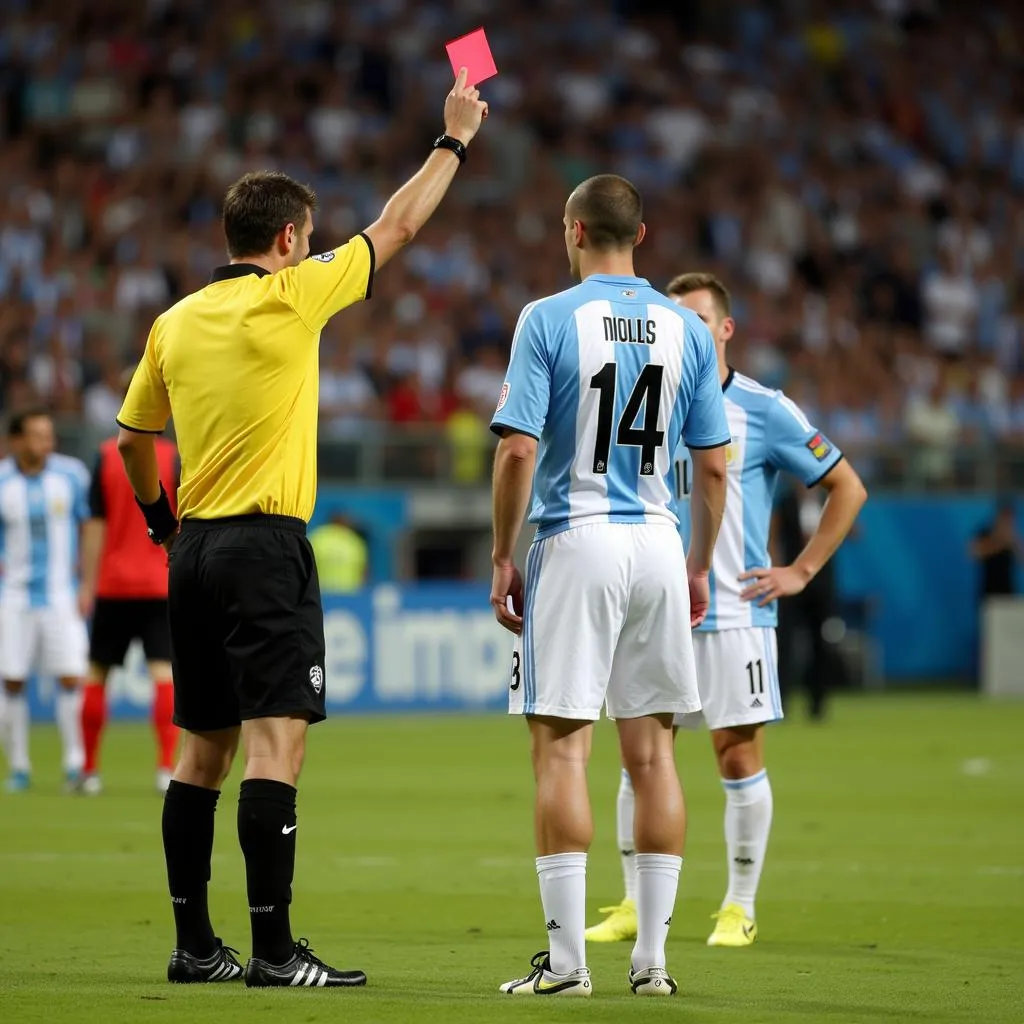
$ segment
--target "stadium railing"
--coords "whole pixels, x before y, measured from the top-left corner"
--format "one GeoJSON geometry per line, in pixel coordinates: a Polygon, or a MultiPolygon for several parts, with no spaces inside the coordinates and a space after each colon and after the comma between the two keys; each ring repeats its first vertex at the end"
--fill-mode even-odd
{"type": "MultiPolygon", "coordinates": [[[[454,439],[444,427],[391,425],[374,421],[352,436],[332,437],[330,428],[323,429],[319,451],[319,469],[321,480],[371,486],[389,485],[474,487],[488,484],[495,441],[482,425],[478,438],[454,439]]],[[[949,449],[900,441],[844,444],[841,438],[835,439],[870,486],[891,491],[948,493],[958,491],[1024,491],[1024,442],[1010,443],[989,442],[960,444],[949,449]]],[[[57,422],[61,450],[91,462],[98,444],[112,432],[67,417],[57,422]]]]}

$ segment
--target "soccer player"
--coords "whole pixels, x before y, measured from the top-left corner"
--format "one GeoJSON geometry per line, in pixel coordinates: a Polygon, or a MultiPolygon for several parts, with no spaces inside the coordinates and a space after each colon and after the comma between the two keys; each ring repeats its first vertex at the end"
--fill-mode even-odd
{"type": "MultiPolygon", "coordinates": [[[[773,799],[764,758],[763,724],[783,718],[778,679],[775,630],[778,598],[799,593],[831,557],[850,531],[867,494],[860,479],[838,450],[786,396],[732,370],[726,362],[726,347],[735,330],[727,288],[712,274],[689,273],[670,282],[668,293],[680,306],[696,313],[712,332],[717,350],[718,374],[725,399],[731,437],[727,451],[728,499],[711,575],[711,604],[693,639],[702,712],[678,717],[675,724],[694,728],[703,720],[708,725],[726,798],[725,816],[728,886],[708,945],[734,947],[750,945],[756,937],[755,899],[771,828],[773,799]],[[809,487],[820,483],[829,493],[816,533],[792,565],[770,566],[768,545],[773,493],[780,470],[791,473],[809,487]]],[[[587,931],[588,941],[631,940],[637,933],[639,896],[634,816],[636,778],[627,764],[622,772],[617,807],[617,829],[626,893],[621,905],[604,910],[610,916],[587,931]]],[[[691,500],[691,468],[683,459],[676,468],[680,494],[691,500]]]]}
{"type": "MultiPolygon", "coordinates": [[[[85,758],[81,792],[94,796],[102,791],[98,757],[106,715],[106,683],[111,667],[121,665],[133,639],[141,640],[154,690],[152,721],[158,747],[156,784],[159,792],[165,792],[170,781],[178,733],[173,721],[174,700],[170,661],[170,641],[167,612],[167,553],[148,541],[143,520],[117,451],[116,440],[112,439],[100,445],[89,492],[90,517],[83,534],[82,578],[78,601],[83,616],[92,618],[89,675],[83,694],[82,725],[85,758]]],[[[175,444],[160,437],[155,441],[160,480],[172,500],[177,491],[178,459],[175,444]]]]}
{"type": "Polygon", "coordinates": [[[79,460],[55,453],[55,429],[48,412],[36,409],[14,414],[9,425],[10,455],[0,463],[0,536],[3,570],[0,580],[0,670],[5,692],[3,728],[10,768],[7,790],[21,792],[30,786],[29,717],[26,683],[32,672],[57,678],[56,717],[63,748],[63,767],[67,789],[77,788],[84,759],[80,735],[80,683],[86,667],[87,634],[75,600],[80,528],[88,516],[89,472],[79,460]]]}
{"type": "Polygon", "coordinates": [[[325,719],[324,622],[315,562],[305,531],[316,497],[318,346],[321,330],[335,313],[369,296],[374,272],[405,246],[433,214],[452,181],[487,110],[462,69],[444,107],[445,134],[437,138],[423,167],[389,200],[377,222],[338,248],[307,259],[316,198],[310,189],[277,172],[248,173],[228,189],[222,213],[230,263],[214,271],[212,283],[157,317],[119,415],[118,448],[153,541],[171,549],[168,596],[176,722],[184,731],[182,750],[164,801],[162,831],[177,941],[167,969],[170,982],[231,982],[243,973],[235,954],[214,936],[207,907],[216,802],[241,738],[246,760],[238,807],[238,835],[245,862],[253,950],[243,975],[248,986],[345,987],[366,984],[363,971],[334,969],[313,955],[306,940],[293,940],[289,910],[295,862],[297,786],[308,725],[325,719]],[[162,483],[153,440],[173,414],[181,460],[177,521],[162,483]]]}
{"type": "Polygon", "coordinates": [[[576,287],[525,306],[515,331],[508,372],[491,426],[501,436],[494,466],[494,569],[491,601],[499,622],[517,634],[510,685],[510,712],[528,718],[536,783],[537,872],[550,949],[534,956],[530,974],[500,986],[511,995],[590,996],[592,989],[585,954],[585,871],[593,829],[586,778],[592,733],[603,703],[618,726],[621,753],[635,783],[639,926],[629,972],[631,990],[638,995],[672,995],[677,987],[666,969],[665,948],[679,880],[685,828],[683,796],[673,757],[672,716],[699,710],[690,632],[679,624],[702,619],[708,605],[708,574],[725,498],[725,446],[730,438],[711,334],[695,314],[679,308],[633,272],[633,249],[644,238],[641,199],[634,185],[615,175],[600,175],[578,185],[565,206],[565,243],[576,287]],[[693,462],[692,543],[688,560],[677,532],[671,483],[673,458],[681,438],[691,449],[693,462]],[[532,490],[535,496],[530,518],[538,527],[522,580],[512,558],[532,490]]]}

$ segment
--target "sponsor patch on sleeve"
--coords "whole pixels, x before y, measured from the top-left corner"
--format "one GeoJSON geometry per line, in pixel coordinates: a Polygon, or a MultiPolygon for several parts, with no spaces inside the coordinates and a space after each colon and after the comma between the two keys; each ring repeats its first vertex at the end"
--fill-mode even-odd
{"type": "Polygon", "coordinates": [[[336,255],[336,251],[329,251],[312,256],[311,259],[324,263],[329,263],[335,259],[336,255]]]}
{"type": "Polygon", "coordinates": [[[506,403],[510,392],[510,385],[508,381],[505,381],[502,386],[496,408],[496,411],[501,410],[506,403]]]}
{"type": "Polygon", "coordinates": [[[820,433],[816,433],[807,443],[807,447],[818,461],[823,461],[832,453],[833,449],[831,443],[820,433]]]}

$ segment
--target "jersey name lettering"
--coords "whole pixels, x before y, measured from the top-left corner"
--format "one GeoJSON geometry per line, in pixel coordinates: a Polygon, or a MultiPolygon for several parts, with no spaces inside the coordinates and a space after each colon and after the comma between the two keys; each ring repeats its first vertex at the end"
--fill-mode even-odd
{"type": "Polygon", "coordinates": [[[604,316],[603,323],[605,340],[620,343],[644,344],[653,345],[656,340],[656,321],[649,319],[604,316]]]}

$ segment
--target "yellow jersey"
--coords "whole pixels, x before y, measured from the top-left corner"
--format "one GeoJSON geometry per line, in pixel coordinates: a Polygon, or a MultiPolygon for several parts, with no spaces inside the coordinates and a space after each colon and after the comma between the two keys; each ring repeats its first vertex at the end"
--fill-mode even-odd
{"type": "Polygon", "coordinates": [[[317,488],[318,352],[320,333],[329,318],[347,306],[370,296],[374,266],[373,243],[362,233],[340,247],[273,274],[252,264],[239,263],[217,268],[209,285],[180,301],[156,319],[116,422],[129,431],[161,433],[173,416],[181,462],[178,511],[179,518],[213,519],[255,513],[286,515],[308,521],[313,510],[317,488]]]}

